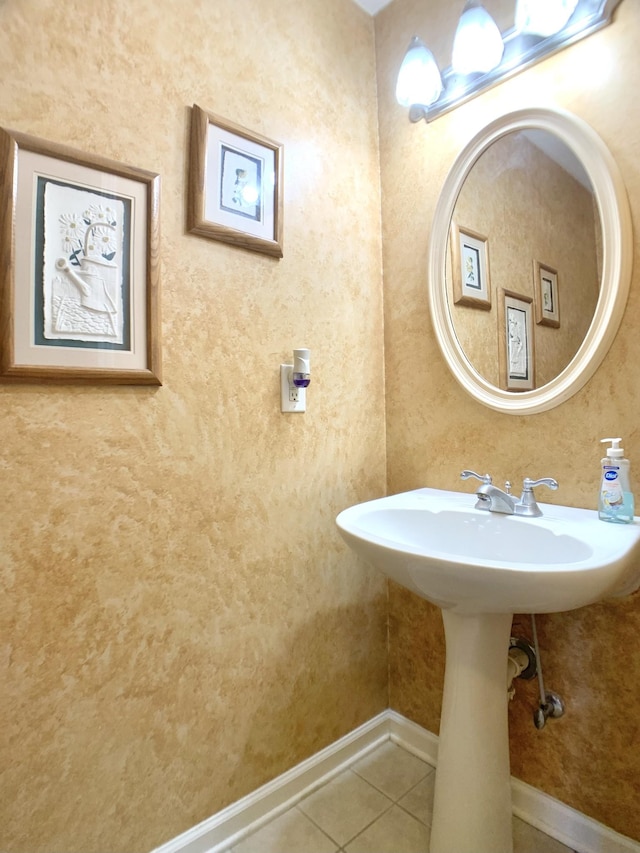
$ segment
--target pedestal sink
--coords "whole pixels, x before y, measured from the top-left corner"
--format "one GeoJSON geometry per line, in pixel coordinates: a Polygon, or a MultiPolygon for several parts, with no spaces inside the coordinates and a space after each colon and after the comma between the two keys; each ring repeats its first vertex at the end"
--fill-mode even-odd
{"type": "Polygon", "coordinates": [[[446,660],[430,853],[512,853],[511,802],[507,710],[507,654],[513,614],[554,612],[575,609],[610,597],[628,595],[640,585],[640,523],[621,525],[600,522],[595,511],[540,504],[544,516],[535,519],[474,509],[474,495],[426,488],[358,504],[340,513],[335,521],[344,540],[358,553],[390,578],[442,608],[446,645],[446,660]]]}

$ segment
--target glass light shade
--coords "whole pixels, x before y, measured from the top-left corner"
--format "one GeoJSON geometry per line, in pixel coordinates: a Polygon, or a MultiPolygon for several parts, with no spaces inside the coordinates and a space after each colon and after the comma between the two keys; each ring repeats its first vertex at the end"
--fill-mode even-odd
{"type": "Polygon", "coordinates": [[[454,40],[452,56],[452,68],[459,74],[486,73],[497,67],[501,61],[504,50],[504,46],[501,34],[495,22],[483,6],[473,2],[467,2],[458,24],[454,40]]]}
{"type": "Polygon", "coordinates": [[[427,106],[435,102],[441,94],[443,86],[439,70],[433,54],[418,37],[413,37],[399,70],[396,87],[396,99],[402,106],[410,106],[416,104],[427,106]]]}
{"type": "Polygon", "coordinates": [[[536,34],[544,37],[548,37],[557,33],[565,26],[577,6],[578,0],[518,0],[516,5],[515,22],[516,29],[524,32],[536,34]]]}

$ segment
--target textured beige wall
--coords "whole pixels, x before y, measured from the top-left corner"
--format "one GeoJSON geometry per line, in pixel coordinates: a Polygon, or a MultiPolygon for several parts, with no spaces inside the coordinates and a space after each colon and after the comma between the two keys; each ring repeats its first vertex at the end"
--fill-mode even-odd
{"type": "Polygon", "coordinates": [[[386,588],[380,576],[357,561],[337,535],[333,519],[340,509],[385,491],[380,223],[373,20],[349,0],[225,0],[104,2],[5,0],[0,1],[0,124],[161,173],[164,387],[155,388],[0,387],[2,513],[1,517],[0,848],[7,853],[132,853],[151,849],[214,813],[375,715],[387,705],[386,588]],[[284,258],[280,261],[184,233],[188,109],[193,102],[285,144],[284,258]],[[279,412],[279,365],[303,345],[311,347],[313,377],[305,415],[279,412]]]}
{"type": "MultiPolygon", "coordinates": [[[[2,649],[0,847],[10,853],[144,851],[186,829],[366,720],[386,705],[385,588],[378,575],[367,570],[337,539],[332,518],[345,505],[381,494],[385,486],[379,209],[372,21],[349,0],[216,0],[81,4],[75,0],[1,0],[0,63],[3,84],[0,124],[156,171],[162,175],[162,227],[164,386],[160,389],[1,387],[3,509],[0,548],[2,649]],[[183,233],[188,106],[194,102],[285,143],[285,258],[277,261],[183,233]],[[313,349],[313,381],[306,415],[279,414],[276,368],[298,344],[313,349]]],[[[460,8],[455,4],[417,0],[396,0],[376,18],[382,174],[389,480],[390,492],[426,485],[455,489],[462,466],[491,470],[498,479],[553,474],[562,482],[557,501],[593,507],[601,436],[622,433],[628,453],[640,466],[640,392],[633,368],[639,358],[640,271],[635,274],[625,321],[606,361],[585,389],[556,411],[513,419],[478,407],[447,373],[428,323],[425,276],[429,228],[438,193],[457,151],[488,119],[528,102],[564,106],[585,118],[604,138],[622,168],[636,223],[640,215],[639,120],[616,93],[637,89],[640,10],[631,0],[622,3],[613,26],[430,125],[411,125],[392,97],[394,73],[413,31],[424,33],[444,65],[460,8]]],[[[521,685],[511,711],[513,771],[517,776],[638,839],[640,662],[633,654],[640,624],[636,599],[539,619],[546,682],[567,701],[567,715],[538,734],[530,723],[536,685],[521,685]]],[[[440,614],[418,598],[391,587],[392,706],[437,732],[443,656],[440,614]]],[[[506,27],[511,0],[500,0],[499,23],[506,27]]]]}
{"type": "MultiPolygon", "coordinates": [[[[432,123],[412,125],[392,97],[395,74],[411,36],[418,32],[432,46],[442,67],[446,65],[460,7],[445,0],[396,0],[376,17],[383,211],[383,257],[385,280],[385,347],[387,394],[387,449],[390,493],[422,486],[458,489],[460,469],[490,470],[496,482],[551,475],[561,483],[552,499],[574,506],[594,507],[598,481],[601,437],[619,434],[640,478],[640,383],[636,372],[640,359],[640,268],[637,264],[624,320],[607,358],[586,387],[559,408],[538,415],[511,417],[484,408],[470,398],[450,375],[437,347],[428,315],[426,280],[428,241],[435,204],[448,171],[461,147],[490,119],[528,104],[558,106],[580,115],[600,134],[617,160],[629,193],[635,229],[635,254],[640,240],[640,118],[626,98],[640,83],[637,47],[640,40],[640,4],[624,0],[612,25],[432,123]]],[[[513,774],[634,839],[640,839],[639,789],[640,665],[636,639],[640,631],[640,598],[539,618],[545,682],[567,701],[566,716],[538,732],[531,723],[536,686],[520,687],[510,710],[513,774]]],[[[439,611],[393,585],[390,596],[391,654],[391,706],[434,731],[438,728],[444,650],[439,611]]],[[[531,637],[528,619],[522,619],[522,633],[531,637]]],[[[487,10],[494,11],[497,3],[486,0],[487,10]]]]}

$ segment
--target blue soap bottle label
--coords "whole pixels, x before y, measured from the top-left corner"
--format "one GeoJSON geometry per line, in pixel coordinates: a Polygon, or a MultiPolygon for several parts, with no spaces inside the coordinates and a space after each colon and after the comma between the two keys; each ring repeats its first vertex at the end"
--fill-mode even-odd
{"type": "Polygon", "coordinates": [[[619,477],[619,467],[609,465],[603,467],[602,499],[603,507],[615,511],[623,506],[624,500],[623,492],[619,477]]]}

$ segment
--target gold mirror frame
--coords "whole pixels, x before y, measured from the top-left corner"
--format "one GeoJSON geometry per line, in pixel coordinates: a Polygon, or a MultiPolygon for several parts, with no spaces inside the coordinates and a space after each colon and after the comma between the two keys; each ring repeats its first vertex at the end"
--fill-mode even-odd
{"type": "Polygon", "coordinates": [[[532,108],[509,113],[491,122],[468,143],[456,159],[445,181],[435,211],[429,250],[428,273],[428,290],[432,322],[441,351],[455,378],[473,398],[492,409],[508,414],[523,415],[546,411],[564,402],[584,386],[602,362],[617,332],[625,309],[631,278],[633,245],[630,208],[625,188],[617,165],[605,144],[592,128],[581,119],[565,111],[545,108],[532,108]],[[509,133],[529,129],[540,129],[554,134],[567,145],[581,162],[592,184],[602,226],[603,260],[600,293],[593,318],[582,344],[571,361],[552,381],[537,389],[513,393],[497,388],[482,377],[466,357],[453,328],[446,286],[446,264],[450,227],[456,201],[465,179],[476,161],[491,144],[509,133]]]}

